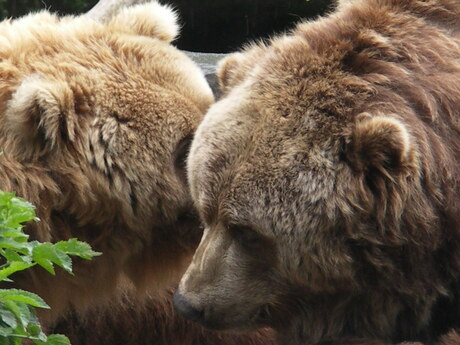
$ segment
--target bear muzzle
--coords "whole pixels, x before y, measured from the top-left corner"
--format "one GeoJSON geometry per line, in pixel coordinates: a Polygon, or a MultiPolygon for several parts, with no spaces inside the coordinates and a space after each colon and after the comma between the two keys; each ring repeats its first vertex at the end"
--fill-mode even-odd
{"type": "Polygon", "coordinates": [[[186,318],[192,321],[200,323],[204,320],[204,310],[193,306],[179,291],[175,291],[173,298],[173,304],[177,312],[181,314],[186,318]]]}

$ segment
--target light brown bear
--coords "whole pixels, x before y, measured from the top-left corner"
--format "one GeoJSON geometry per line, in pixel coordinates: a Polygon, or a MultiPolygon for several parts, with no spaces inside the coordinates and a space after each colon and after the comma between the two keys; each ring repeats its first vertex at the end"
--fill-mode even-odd
{"type": "Polygon", "coordinates": [[[60,18],[47,12],[36,13],[16,20],[6,20],[0,24],[0,152],[0,190],[13,191],[35,204],[40,222],[31,225],[26,229],[33,239],[53,242],[74,237],[87,242],[103,255],[88,262],[76,261],[74,269],[75,277],[60,271],[54,279],[41,268],[15,278],[20,287],[36,292],[50,304],[52,311],[41,315],[44,322],[49,324],[71,307],[81,309],[110,297],[118,283],[120,276],[128,277],[138,289],[155,289],[159,292],[177,282],[186,267],[197,244],[201,232],[192,208],[185,180],[184,160],[188,143],[204,113],[213,101],[212,93],[198,67],[184,54],[170,44],[178,33],[176,15],[169,7],[153,2],[122,10],[104,25],[86,16],[60,18]]]}
{"type": "Polygon", "coordinates": [[[12,191],[34,203],[41,222],[28,225],[27,232],[35,239],[53,241],[77,237],[88,242],[103,255],[88,262],[77,261],[74,265],[75,277],[59,271],[55,279],[42,269],[15,278],[20,286],[38,293],[52,306],[51,313],[39,314],[50,331],[68,334],[74,345],[116,344],[233,345],[269,345],[274,342],[268,331],[238,336],[208,331],[172,312],[170,292],[189,262],[202,234],[186,185],[184,161],[191,138],[205,111],[213,101],[212,93],[200,71],[185,55],[169,44],[178,33],[175,14],[167,7],[154,2],[123,10],[105,24],[96,22],[87,16],[59,18],[46,12],[0,23],[0,152],[0,189],[12,191]]]}
{"type": "MultiPolygon", "coordinates": [[[[338,2],[336,11],[324,18],[300,24],[292,33],[250,47],[225,59],[220,66],[220,80],[225,96],[211,107],[197,131],[188,160],[189,181],[193,198],[205,225],[204,236],[175,296],[175,305],[184,315],[211,328],[231,330],[272,326],[278,331],[281,344],[312,344],[346,338],[378,340],[385,342],[420,341],[431,344],[448,331],[460,327],[460,3],[456,0],[346,0],[338,2]]],[[[460,343],[453,333],[448,341],[460,343]]]]}

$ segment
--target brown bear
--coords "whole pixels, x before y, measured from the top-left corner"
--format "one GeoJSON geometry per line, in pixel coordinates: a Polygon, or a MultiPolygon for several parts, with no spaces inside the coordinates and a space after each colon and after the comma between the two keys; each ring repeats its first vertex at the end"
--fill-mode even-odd
{"type": "Polygon", "coordinates": [[[460,60],[460,2],[456,0],[342,0],[332,14],[312,22],[301,23],[291,33],[249,47],[221,62],[219,76],[225,96],[210,108],[195,134],[188,161],[189,180],[192,196],[205,225],[204,236],[174,298],[176,308],[189,318],[213,329],[236,330],[270,326],[277,330],[281,344],[315,344],[342,339],[368,339],[388,343],[411,341],[432,344],[442,335],[460,326],[460,60]]]}
{"type": "Polygon", "coordinates": [[[59,271],[54,278],[39,267],[32,272],[14,278],[18,286],[37,293],[52,307],[51,313],[42,313],[41,318],[47,325],[70,308],[81,309],[107,298],[114,292],[120,276],[128,277],[138,289],[156,289],[158,293],[178,282],[191,257],[201,234],[199,223],[194,214],[185,179],[184,159],[192,136],[205,111],[213,101],[213,95],[200,70],[188,57],[169,43],[179,34],[176,14],[167,6],[152,2],[122,10],[104,24],[86,16],[60,18],[45,11],[0,23],[0,169],[0,189],[14,192],[35,204],[40,222],[29,225],[26,230],[33,239],[53,242],[74,237],[87,242],[103,255],[89,262],[75,261],[74,276],[59,271]]]}

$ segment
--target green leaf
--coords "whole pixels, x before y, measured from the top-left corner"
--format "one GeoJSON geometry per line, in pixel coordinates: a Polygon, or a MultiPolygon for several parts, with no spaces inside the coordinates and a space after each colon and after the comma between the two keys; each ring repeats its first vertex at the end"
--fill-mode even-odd
{"type": "MultiPolygon", "coordinates": [[[[10,327],[0,327],[0,339],[7,338],[5,337],[9,337],[14,333],[14,329],[10,327]]],[[[1,340],[0,343],[1,344],[2,344],[1,340]]],[[[8,344],[10,343],[5,343],[8,344]]]]}
{"type": "Polygon", "coordinates": [[[18,228],[22,226],[21,224],[28,221],[35,219],[35,211],[33,205],[23,199],[11,196],[13,194],[7,195],[6,194],[0,195],[0,204],[8,212],[2,212],[3,214],[4,218],[2,223],[6,226],[13,228],[18,228]]]}
{"type": "Polygon", "coordinates": [[[35,216],[35,209],[34,205],[22,198],[18,197],[14,197],[11,199],[12,207],[13,209],[20,210],[25,211],[23,212],[29,211],[29,214],[34,214],[27,220],[32,220],[35,216]]]}
{"type": "Polygon", "coordinates": [[[10,204],[11,200],[15,195],[14,193],[9,193],[1,191],[0,192],[0,207],[4,207],[10,204]]]}
{"type": "Polygon", "coordinates": [[[33,266],[35,265],[32,263],[28,263],[24,262],[14,261],[7,267],[6,268],[0,269],[0,281],[3,281],[12,274],[16,272],[24,270],[33,266]]]}
{"type": "MultiPolygon", "coordinates": [[[[2,305],[0,305],[0,318],[4,324],[14,329],[18,326],[18,321],[14,313],[6,308],[2,305]]],[[[13,302],[12,302],[13,304],[15,303],[13,302]]],[[[7,301],[10,302],[12,301],[7,301]]]]}
{"type": "Polygon", "coordinates": [[[22,223],[32,220],[35,218],[35,214],[33,210],[27,210],[25,209],[21,211],[18,210],[9,216],[7,220],[7,226],[14,228],[22,227],[22,223]]]}
{"type": "Polygon", "coordinates": [[[13,301],[20,302],[39,308],[49,309],[50,307],[46,304],[44,300],[37,295],[33,293],[27,291],[16,289],[0,289],[0,302],[4,303],[4,301],[13,301]]]}
{"type": "Polygon", "coordinates": [[[13,249],[17,251],[21,251],[22,252],[27,251],[29,245],[24,243],[19,242],[13,239],[2,237],[0,237],[0,248],[5,248],[13,249]]]}
{"type": "MultiPolygon", "coordinates": [[[[4,301],[3,304],[4,304],[4,308],[8,310],[13,313],[17,321],[19,321],[22,327],[25,328],[30,324],[28,323],[38,323],[38,321],[30,311],[30,307],[27,305],[23,303],[17,303],[13,301],[4,301]]],[[[0,313],[4,313],[2,312],[0,311],[0,313]]]]}
{"type": "Polygon", "coordinates": [[[69,340],[66,336],[57,334],[53,334],[53,335],[48,336],[46,341],[45,342],[41,341],[33,341],[38,345],[70,345],[70,341],[69,340]]]}
{"type": "Polygon", "coordinates": [[[15,238],[13,239],[19,242],[27,242],[29,236],[19,229],[15,228],[11,228],[4,225],[0,225],[0,237],[4,237],[15,238]]]}
{"type": "MultiPolygon", "coordinates": [[[[15,193],[7,193],[0,191],[0,282],[11,282],[10,276],[19,271],[30,268],[37,264],[54,274],[54,265],[57,265],[68,272],[72,273],[72,261],[69,255],[77,256],[84,259],[88,259],[101,254],[92,250],[88,244],[74,239],[60,242],[56,244],[33,241],[29,242],[29,236],[22,231],[23,223],[33,220],[38,221],[33,205],[23,199],[15,197],[15,193]]],[[[50,308],[43,299],[32,293],[17,289],[0,289],[0,345],[21,345],[22,339],[28,339],[38,345],[71,345],[67,337],[60,335],[51,335],[47,337],[42,330],[34,308],[50,308]]]]}
{"type": "Polygon", "coordinates": [[[61,251],[69,255],[76,256],[88,260],[95,256],[101,255],[103,253],[93,251],[90,246],[90,245],[85,242],[78,241],[78,240],[74,238],[69,240],[65,241],[56,242],[55,247],[61,251]]]}
{"type": "Polygon", "coordinates": [[[38,324],[33,324],[28,327],[27,330],[30,336],[30,338],[37,339],[40,341],[47,341],[47,337],[43,331],[42,330],[41,326],[38,324]]]}
{"type": "Polygon", "coordinates": [[[55,275],[55,272],[53,264],[50,260],[43,258],[35,258],[34,261],[43,268],[47,271],[52,275],[55,275]]]}
{"type": "MultiPolygon", "coordinates": [[[[42,331],[40,325],[34,324],[33,325],[29,325],[27,328],[29,334],[33,337],[39,337],[41,335],[42,331]]],[[[40,339],[44,341],[47,339],[40,339]]]]}
{"type": "Polygon", "coordinates": [[[70,257],[66,254],[56,248],[54,244],[48,243],[43,243],[37,245],[33,250],[32,256],[34,261],[44,268],[49,272],[54,275],[55,274],[53,266],[53,263],[61,267],[68,272],[72,272],[72,263],[70,257]]]}
{"type": "Polygon", "coordinates": [[[15,251],[9,248],[8,248],[2,252],[2,255],[7,261],[12,262],[25,262],[24,257],[20,255],[15,251]]]}

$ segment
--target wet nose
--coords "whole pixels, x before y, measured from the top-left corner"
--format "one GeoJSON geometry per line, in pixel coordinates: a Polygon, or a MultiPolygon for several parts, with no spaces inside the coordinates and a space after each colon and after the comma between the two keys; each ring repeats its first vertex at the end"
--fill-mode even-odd
{"type": "Polygon", "coordinates": [[[186,318],[192,321],[201,321],[203,318],[203,310],[201,309],[196,308],[189,303],[179,292],[180,291],[176,291],[174,294],[173,299],[173,304],[176,310],[186,318]]]}

